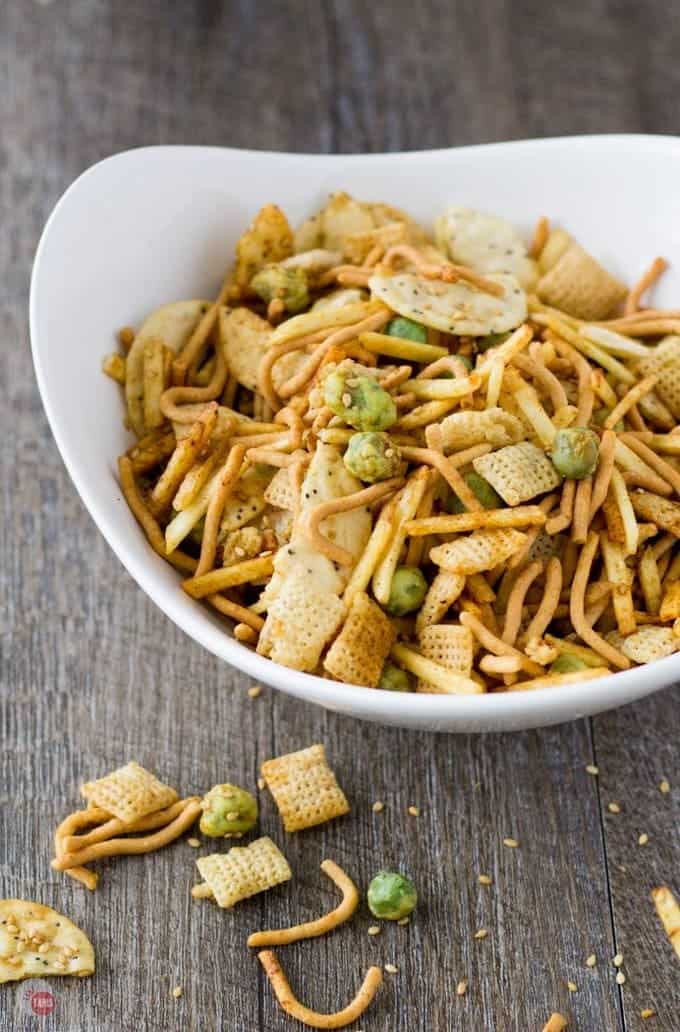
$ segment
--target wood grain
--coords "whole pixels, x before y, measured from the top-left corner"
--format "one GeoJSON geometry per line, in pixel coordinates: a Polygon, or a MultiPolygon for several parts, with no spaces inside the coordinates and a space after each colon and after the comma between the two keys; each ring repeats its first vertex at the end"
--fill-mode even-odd
{"type": "MultiPolygon", "coordinates": [[[[247,696],[248,679],[218,662],[181,634],[135,587],[93,527],[61,465],[37,396],[28,351],[26,311],[30,264],[42,224],[58,195],[84,167],[112,152],[147,143],[208,143],[303,151],[408,149],[537,135],[601,131],[675,131],[680,77],[677,16],[661,1],[557,5],[443,2],[402,3],[304,0],[274,4],[109,0],[10,1],[0,6],[0,205],[4,214],[0,239],[0,421],[0,801],[0,895],[37,898],[67,912],[93,937],[99,973],[83,983],[53,982],[58,1007],[40,1028],[97,1032],[157,1029],[277,1032],[294,1026],[278,1009],[244,940],[257,927],[310,919],[336,903],[336,893],[318,868],[326,855],[344,865],[363,887],[378,867],[393,866],[413,874],[422,897],[414,922],[369,938],[366,909],[330,938],[282,949],[281,961],[301,999],[320,1010],[346,1004],[370,962],[398,965],[360,1025],[364,1032],[539,1030],[553,1009],[563,1010],[581,1032],[677,1028],[680,999],[678,969],[647,897],[653,883],[678,883],[678,689],[593,721],[511,736],[455,737],[413,734],[351,722],[266,690],[254,701],[247,696]],[[283,846],[296,880],[227,913],[190,897],[197,852],[183,842],[154,856],[104,862],[101,889],[93,895],[49,869],[49,841],[54,824],[76,803],[78,783],[134,757],[189,793],[227,779],[253,787],[261,760],[321,740],[354,807],[349,817],[314,831],[284,837],[270,797],[263,796],[261,828],[283,846]],[[617,988],[610,959],[620,949],[628,982],[617,988]],[[655,787],[664,775],[676,787],[665,797],[655,787]],[[638,1018],[645,1005],[659,1012],[654,1024],[638,1018]],[[460,978],[470,979],[466,997],[454,995],[460,978]],[[521,842],[515,851],[501,845],[508,834],[521,842]],[[606,804],[616,798],[622,814],[609,815],[606,804]],[[591,951],[599,958],[595,971],[584,966],[591,951]],[[387,804],[379,815],[370,808],[377,797],[387,804]],[[479,872],[492,876],[492,886],[478,885],[479,872]],[[599,780],[584,772],[596,759],[599,780]]],[[[0,1030],[35,1029],[37,1020],[17,1012],[22,986],[0,990],[0,1030]]]]}

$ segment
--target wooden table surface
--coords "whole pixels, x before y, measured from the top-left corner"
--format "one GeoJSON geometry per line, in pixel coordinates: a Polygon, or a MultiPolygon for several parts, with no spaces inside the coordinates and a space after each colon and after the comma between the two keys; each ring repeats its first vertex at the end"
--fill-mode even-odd
{"type": "Polygon", "coordinates": [[[38,398],[29,353],[26,311],[30,265],[40,230],[55,200],[81,169],[114,152],[146,143],[206,143],[300,151],[394,150],[577,132],[678,130],[678,11],[661,0],[561,4],[426,0],[398,3],[314,0],[280,3],[161,0],[6,0],[0,7],[0,330],[0,483],[0,896],[38,899],[68,913],[89,933],[97,949],[98,971],[92,979],[52,981],[57,1007],[51,1018],[26,1017],[20,983],[0,990],[0,1028],[105,1031],[154,1029],[271,1032],[299,1027],[280,1011],[244,938],[254,927],[310,918],[335,904],[335,893],[318,868],[324,856],[335,858],[364,886],[376,868],[396,866],[413,873],[423,900],[412,923],[370,938],[366,910],[330,937],[287,948],[280,957],[302,999],[322,1011],[345,1005],[370,962],[396,964],[375,1004],[356,1026],[366,1032],[539,1031],[554,1008],[570,1016],[570,1029],[588,1032],[680,1029],[680,966],[661,930],[648,897],[651,886],[678,881],[680,694],[677,688],[596,719],[523,734],[451,737],[401,732],[346,720],[268,690],[251,700],[248,679],[207,654],[168,622],[125,573],[87,515],[61,464],[38,398]],[[49,869],[52,828],[75,805],[80,782],[135,757],[190,794],[225,779],[253,787],[262,759],[322,741],[353,806],[350,817],[285,840],[271,800],[263,793],[261,828],[283,844],[295,873],[294,883],[226,912],[190,899],[196,852],[183,842],[155,855],[102,864],[102,885],[94,895],[49,869]],[[616,985],[612,957],[624,955],[625,986],[616,985]],[[466,997],[454,993],[462,978],[470,980],[466,997]],[[494,878],[492,887],[477,884],[482,871],[494,878]],[[515,836],[519,849],[503,847],[504,836],[515,836]],[[640,1019],[645,1006],[657,1011],[655,1020],[640,1019]]]}

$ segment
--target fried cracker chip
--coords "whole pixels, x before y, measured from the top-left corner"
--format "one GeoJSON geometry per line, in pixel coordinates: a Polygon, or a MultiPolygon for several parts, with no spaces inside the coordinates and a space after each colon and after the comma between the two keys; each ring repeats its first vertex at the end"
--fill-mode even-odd
{"type": "Polygon", "coordinates": [[[336,679],[351,684],[375,687],[378,683],[384,662],[395,639],[396,633],[392,623],[380,607],[362,591],[354,595],[348,615],[341,632],[330,647],[323,664],[325,669],[336,679]]]}
{"type": "Polygon", "coordinates": [[[293,832],[318,825],[349,812],[349,804],[326,760],[324,746],[319,743],[304,749],[262,763],[261,772],[280,812],[286,831],[293,832]]]}
{"type": "Polygon", "coordinates": [[[537,276],[536,264],[528,257],[526,245],[516,227],[502,217],[462,207],[451,207],[435,221],[435,236],[438,246],[455,262],[483,273],[508,273],[514,275],[522,286],[528,289],[535,283],[537,276]]]}
{"type": "Polygon", "coordinates": [[[494,407],[481,411],[468,410],[453,413],[442,420],[440,425],[443,446],[446,451],[459,451],[483,442],[498,448],[518,442],[525,436],[524,427],[520,419],[498,407],[494,407]]]}
{"type": "Polygon", "coordinates": [[[540,449],[530,442],[522,441],[473,460],[474,469],[487,480],[508,505],[514,506],[552,490],[561,484],[561,478],[549,458],[540,449]]]}
{"type": "Polygon", "coordinates": [[[225,854],[213,854],[197,859],[196,864],[210,893],[201,886],[197,887],[202,891],[192,893],[197,897],[211,895],[220,907],[230,908],[240,901],[267,890],[291,879],[292,873],[285,857],[269,837],[261,837],[245,847],[233,847],[225,854]]]}
{"type": "Polygon", "coordinates": [[[680,581],[674,581],[667,585],[664,593],[659,612],[659,616],[662,621],[676,619],[680,617],[680,581]]]}
{"type": "MultiPolygon", "coordinates": [[[[420,650],[424,657],[437,663],[451,672],[469,677],[472,669],[474,640],[471,631],[463,626],[451,624],[438,624],[425,627],[419,637],[420,650]]],[[[428,693],[443,693],[442,688],[436,688],[430,683],[421,679],[417,682],[416,691],[428,693]]]]}
{"type": "Polygon", "coordinates": [[[461,595],[465,586],[465,578],[462,574],[451,573],[447,570],[441,569],[437,574],[430,586],[416,618],[416,629],[419,634],[429,625],[439,623],[443,618],[450,607],[461,595]]]}
{"type": "Polygon", "coordinates": [[[659,378],[655,389],[657,394],[670,410],[675,418],[680,420],[680,336],[669,336],[660,341],[658,345],[648,349],[648,356],[639,363],[640,372],[645,375],[656,374],[659,378]]]}
{"type": "Polygon", "coordinates": [[[468,575],[488,570],[508,560],[525,542],[528,535],[513,529],[479,530],[448,543],[433,547],[430,552],[430,560],[450,572],[456,574],[468,575]]]}
{"type": "MultiPolygon", "coordinates": [[[[636,632],[623,638],[619,636],[617,639],[621,652],[630,659],[639,664],[644,664],[670,655],[680,649],[680,640],[674,634],[672,628],[650,624],[641,626],[636,632]]],[[[608,640],[612,635],[607,635],[608,640]]]]}
{"type": "Polygon", "coordinates": [[[626,287],[618,281],[578,244],[573,241],[553,266],[540,280],[537,286],[538,296],[546,303],[576,317],[588,320],[604,320],[624,298],[627,292],[626,287]]]}
{"type": "Polygon", "coordinates": [[[662,530],[669,532],[675,536],[680,538],[680,504],[658,495],[644,490],[636,490],[629,493],[635,513],[644,520],[654,523],[662,530]]]}
{"type": "Polygon", "coordinates": [[[526,296],[514,276],[493,273],[486,278],[504,288],[503,297],[497,297],[484,292],[464,281],[448,283],[406,273],[392,275],[374,274],[368,282],[373,298],[378,298],[401,315],[447,333],[470,335],[485,335],[513,330],[525,320],[527,312],[526,296]]]}
{"type": "Polygon", "coordinates": [[[95,967],[94,949],[86,935],[68,918],[49,907],[37,902],[15,899],[2,899],[0,903],[0,984],[27,978],[66,975],[84,977],[93,974],[95,967]]]}
{"type": "Polygon", "coordinates": [[[345,236],[343,250],[345,258],[351,262],[360,265],[374,246],[379,245],[386,250],[390,247],[402,243],[408,243],[411,239],[408,223],[402,222],[391,222],[379,227],[352,233],[345,236]]]}
{"type": "Polygon", "coordinates": [[[240,287],[247,286],[255,274],[265,265],[285,259],[293,253],[293,233],[284,214],[276,205],[268,204],[259,211],[248,230],[241,237],[236,246],[235,284],[240,287]]]}
{"type": "Polygon", "coordinates": [[[268,347],[270,335],[272,331],[271,325],[249,309],[241,307],[232,309],[221,308],[219,314],[219,340],[231,374],[243,386],[252,391],[257,389],[257,373],[259,364],[268,347]]]}
{"type": "Polygon", "coordinates": [[[335,250],[344,251],[346,238],[351,235],[367,233],[374,229],[374,223],[370,213],[363,204],[342,191],[332,195],[328,203],[321,213],[321,230],[323,246],[335,250]]]}
{"type": "Polygon", "coordinates": [[[141,817],[171,805],[179,798],[177,792],[157,779],[154,775],[132,760],[126,765],[95,781],[86,783],[81,788],[81,793],[90,805],[99,807],[126,823],[131,823],[141,817]]]}

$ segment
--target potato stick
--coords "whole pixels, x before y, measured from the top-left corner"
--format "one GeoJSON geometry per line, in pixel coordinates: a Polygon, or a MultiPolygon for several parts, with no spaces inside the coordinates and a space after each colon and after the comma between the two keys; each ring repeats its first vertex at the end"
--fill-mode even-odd
{"type": "Polygon", "coordinates": [[[665,586],[674,581],[680,579],[680,552],[677,552],[673,558],[665,574],[665,586]]]}
{"type": "Polygon", "coordinates": [[[181,511],[193,503],[209,479],[214,473],[217,466],[223,462],[225,457],[226,447],[223,446],[214,450],[203,460],[194,465],[184,477],[172,501],[172,506],[175,511],[181,511]]]}
{"type": "Polygon", "coordinates": [[[334,910],[315,920],[284,929],[262,931],[253,933],[248,938],[247,945],[251,947],[280,946],[326,934],[348,920],[357,909],[360,897],[356,886],[343,870],[331,860],[325,859],[321,865],[321,869],[342,892],[343,898],[341,902],[334,910]]]}
{"type": "Polygon", "coordinates": [[[344,592],[343,598],[349,609],[356,594],[366,589],[376,568],[388,546],[394,533],[396,520],[396,499],[392,498],[382,509],[364,550],[352,572],[344,592]]]}
{"type": "Polygon", "coordinates": [[[594,558],[598,549],[600,542],[597,532],[591,531],[586,542],[581,550],[575,571],[570,599],[570,617],[573,628],[580,638],[595,651],[615,667],[622,669],[628,669],[631,665],[629,659],[603,639],[587,622],[584,610],[585,592],[594,558]]]}
{"type": "Polygon", "coordinates": [[[617,423],[621,420],[638,401],[642,397],[654,388],[658,381],[658,375],[651,375],[644,378],[629,389],[610,413],[603,425],[604,429],[611,429],[615,428],[617,423]]]}
{"type": "Polygon", "coordinates": [[[605,430],[600,441],[598,465],[592,484],[592,488],[588,521],[590,522],[605,500],[611,480],[611,476],[615,458],[616,436],[613,430],[605,430]]]}
{"type": "Polygon", "coordinates": [[[617,437],[615,448],[615,461],[621,468],[645,479],[651,484],[656,484],[650,490],[663,494],[669,493],[669,488],[667,483],[662,477],[657,475],[650,467],[630,446],[630,439],[624,441],[621,437],[617,437]]]}
{"type": "Polygon", "coordinates": [[[231,566],[217,569],[204,574],[195,576],[182,582],[183,589],[193,598],[201,598],[221,591],[225,589],[270,576],[273,571],[273,555],[268,555],[244,560],[231,566]]]}
{"type": "Polygon", "coordinates": [[[546,366],[543,361],[541,344],[537,341],[533,341],[529,347],[530,357],[520,354],[513,359],[513,364],[526,375],[533,377],[544,392],[549,397],[555,413],[562,409],[568,407],[568,399],[561,382],[546,366]]]}
{"type": "Polygon", "coordinates": [[[432,379],[424,380],[412,379],[402,385],[403,389],[414,394],[418,399],[431,400],[459,399],[479,389],[482,383],[481,374],[474,372],[463,378],[445,379],[432,379]]]}
{"type": "Polygon", "coordinates": [[[643,417],[637,404],[633,404],[626,414],[626,419],[634,431],[640,431],[645,432],[647,429],[647,425],[643,417]]]}
{"type": "Polygon", "coordinates": [[[208,440],[216,421],[216,407],[194,423],[188,436],[180,439],[165,469],[150,494],[150,506],[154,512],[161,513],[169,506],[183,478],[195,462],[201,450],[208,440]]]}
{"type": "Polygon", "coordinates": [[[508,691],[529,691],[549,687],[563,686],[587,681],[609,675],[611,671],[606,667],[601,665],[597,668],[593,667],[568,673],[556,673],[548,674],[525,681],[520,681],[508,686],[508,691]]]}
{"type": "Polygon", "coordinates": [[[102,371],[112,379],[122,385],[125,385],[126,375],[126,364],[125,357],[117,353],[106,355],[102,363],[102,371]]]}
{"type": "Polygon", "coordinates": [[[75,852],[86,847],[111,838],[118,835],[155,829],[166,825],[181,813],[191,800],[200,801],[197,797],[190,797],[178,801],[170,806],[159,811],[144,816],[128,824],[117,818],[111,818],[88,833],[80,835],[70,835],[62,838],[63,851],[69,853],[75,852]]]}
{"type": "Polygon", "coordinates": [[[233,408],[236,395],[239,385],[237,379],[232,375],[228,375],[225,384],[220,400],[220,404],[228,408],[233,408]]]}
{"type": "Polygon", "coordinates": [[[570,640],[559,638],[547,632],[544,636],[547,643],[554,646],[560,654],[571,655],[580,659],[589,666],[594,667],[602,666],[602,657],[597,653],[591,649],[570,640]]]}
{"type": "Polygon", "coordinates": [[[567,1028],[568,1022],[564,1016],[558,1012],[553,1012],[541,1032],[563,1032],[567,1028]]]}
{"type": "Polygon", "coordinates": [[[581,426],[587,426],[591,420],[594,403],[594,393],[593,378],[595,372],[588,362],[578,350],[566,342],[559,340],[555,344],[559,353],[570,361],[578,377],[578,403],[575,424],[581,426]]]}
{"type": "Polygon", "coordinates": [[[629,384],[635,383],[635,376],[624,366],[602,348],[591,341],[581,336],[570,327],[563,319],[550,315],[536,315],[535,321],[548,326],[561,338],[574,348],[606,369],[623,382],[629,384]]]}
{"type": "Polygon", "coordinates": [[[530,258],[537,259],[545,246],[550,232],[550,225],[547,217],[541,216],[537,221],[527,254],[530,258]]]}
{"type": "Polygon", "coordinates": [[[91,846],[73,853],[67,853],[51,862],[52,869],[64,870],[105,857],[120,855],[136,855],[151,852],[163,847],[176,839],[193,824],[201,813],[201,803],[196,799],[188,803],[181,814],[155,834],[136,838],[114,838],[91,846]]]}
{"type": "Polygon", "coordinates": [[[482,671],[491,675],[501,677],[508,674],[515,674],[521,671],[522,667],[521,661],[519,657],[511,656],[497,656],[488,652],[479,662],[479,666],[482,671]]]}
{"type": "Polygon", "coordinates": [[[521,669],[535,676],[540,676],[543,672],[543,668],[529,658],[523,653],[505,642],[486,627],[479,618],[470,612],[461,612],[460,617],[460,623],[469,628],[475,637],[486,650],[496,655],[518,657],[521,664],[521,669]]]}
{"type": "Polygon", "coordinates": [[[535,639],[542,638],[552,620],[559,601],[563,582],[562,565],[558,557],[553,556],[548,561],[546,568],[545,582],[541,601],[532,619],[520,638],[522,644],[535,639]]]}
{"type": "Polygon", "coordinates": [[[644,338],[650,336],[676,335],[680,333],[680,319],[676,318],[635,318],[614,320],[608,323],[607,327],[612,330],[621,332],[633,338],[644,338]]]}
{"type": "Polygon", "coordinates": [[[446,347],[427,344],[376,332],[362,332],[359,336],[359,340],[363,347],[374,353],[415,363],[429,363],[448,356],[449,352],[446,347]]]}
{"type": "MultiPolygon", "coordinates": [[[[423,519],[429,517],[433,508],[436,483],[438,479],[438,472],[433,470],[430,475],[429,481],[415,515],[416,519],[423,519]]],[[[429,548],[426,552],[427,540],[423,537],[412,537],[408,543],[405,561],[406,566],[421,566],[429,548]]]]}
{"type": "Polygon", "coordinates": [[[263,950],[257,955],[281,1007],[285,1012],[307,1026],[319,1029],[338,1029],[355,1022],[367,1009],[374,997],[382,981],[382,970],[378,967],[370,967],[356,996],[344,1009],[331,1014],[324,1014],[311,1010],[296,999],[273,951],[263,950]]]}
{"type": "Polygon", "coordinates": [[[293,450],[294,447],[290,432],[280,432],[277,434],[264,433],[260,434],[244,435],[238,438],[238,443],[247,449],[262,446],[272,449],[287,451],[293,450]]]}
{"type": "Polygon", "coordinates": [[[642,488],[667,497],[673,494],[673,488],[669,485],[660,481],[656,474],[649,474],[638,471],[626,471],[623,475],[624,483],[634,488],[642,488]]]}
{"type": "Polygon", "coordinates": [[[634,555],[637,551],[639,540],[638,527],[635,514],[625,482],[618,470],[615,467],[612,471],[610,489],[622,520],[625,546],[627,555],[634,555]]]}
{"type": "Polygon", "coordinates": [[[552,445],[556,432],[555,426],[540,402],[537,392],[512,368],[507,368],[505,375],[505,387],[511,394],[524,415],[535,431],[544,447],[548,448],[552,445]]]}
{"type": "Polygon", "coordinates": [[[126,456],[121,456],[118,460],[120,485],[127,503],[133,514],[144,531],[151,546],[156,553],[170,562],[180,571],[193,573],[196,567],[196,560],[181,552],[175,550],[171,556],[166,553],[165,541],[160,526],[139,493],[132,470],[131,460],[126,456]]]}
{"type": "Polygon", "coordinates": [[[637,282],[630,290],[624,306],[624,317],[636,313],[640,305],[640,300],[643,294],[654,285],[668,267],[668,262],[662,257],[657,257],[637,282]]]}
{"type": "Polygon", "coordinates": [[[433,534],[462,533],[482,528],[541,526],[546,523],[546,512],[538,505],[521,505],[514,508],[497,509],[436,516],[425,518],[417,518],[407,523],[404,528],[407,535],[418,536],[433,534]]]}
{"type": "Polygon", "coordinates": [[[651,546],[654,557],[657,562],[673,547],[677,539],[675,535],[670,533],[667,533],[663,535],[651,546]]]}
{"type": "Polygon", "coordinates": [[[607,578],[613,584],[612,598],[613,606],[619,632],[624,636],[633,633],[636,629],[632,592],[633,574],[626,564],[624,549],[620,544],[611,541],[606,533],[601,533],[600,542],[607,578]]]}
{"type": "Polygon", "coordinates": [[[189,370],[187,376],[190,383],[194,386],[204,387],[208,385],[213,377],[217,360],[215,353],[208,358],[199,366],[193,365],[189,370]]]}
{"type": "Polygon", "coordinates": [[[476,574],[468,575],[466,579],[466,586],[475,601],[481,605],[485,603],[490,603],[494,601],[496,597],[495,591],[491,588],[483,574],[478,573],[476,574]]]}
{"type": "Polygon", "coordinates": [[[402,457],[410,461],[424,463],[437,469],[467,509],[472,512],[483,512],[483,507],[477,498],[468,486],[456,468],[457,464],[451,457],[445,457],[442,453],[430,448],[402,448],[402,457]]]}
{"type": "Polygon", "coordinates": [[[170,520],[165,529],[165,556],[169,557],[204,515],[207,510],[210,499],[217,486],[218,476],[216,472],[206,483],[192,503],[170,520]]]}
{"type": "Polygon", "coordinates": [[[245,624],[254,631],[259,633],[264,625],[264,620],[257,614],[251,610],[236,603],[222,595],[218,594],[215,594],[206,596],[206,601],[221,613],[236,621],[245,624]]]}
{"type": "Polygon", "coordinates": [[[244,644],[255,645],[258,639],[258,633],[250,625],[243,623],[237,623],[234,627],[233,631],[234,637],[236,640],[244,644]]]}
{"type": "Polygon", "coordinates": [[[404,526],[414,515],[421,501],[429,479],[429,470],[421,467],[409,480],[397,496],[395,503],[392,537],[375,568],[372,581],[373,593],[378,603],[385,605],[389,599],[392,581],[406,536],[404,526]]]}
{"type": "Polygon", "coordinates": [[[127,455],[130,459],[132,464],[132,470],[135,475],[146,473],[168,459],[176,447],[176,438],[171,429],[160,434],[156,431],[153,435],[148,435],[140,440],[128,450],[127,455]]]}
{"type": "MultiPolygon", "coordinates": [[[[510,559],[507,564],[507,568],[511,570],[519,566],[526,560],[529,553],[543,528],[540,524],[527,528],[526,535],[526,540],[522,546],[510,559]]],[[[555,505],[557,501],[557,494],[553,493],[544,497],[539,503],[538,507],[545,515],[546,521],[544,525],[547,527],[548,516],[555,505]]]]}
{"type": "Polygon", "coordinates": [[[590,520],[589,516],[592,492],[592,476],[578,481],[574,501],[572,524],[572,540],[578,544],[584,544],[587,538],[590,520]]]}
{"type": "Polygon", "coordinates": [[[506,369],[505,365],[500,359],[494,359],[490,365],[490,370],[487,382],[487,386],[485,404],[485,408],[492,408],[497,406],[501,390],[503,379],[506,369]]]}
{"type": "Polygon", "coordinates": [[[656,455],[654,451],[642,441],[631,434],[625,433],[618,438],[656,473],[670,484],[677,495],[680,496],[680,474],[670,463],[656,455]]]}
{"type": "Polygon", "coordinates": [[[666,934],[679,959],[680,957],[680,905],[669,888],[664,886],[652,889],[651,896],[659,918],[666,934]]]}
{"type": "Polygon", "coordinates": [[[616,393],[610,385],[601,369],[593,369],[591,379],[591,384],[596,395],[608,408],[613,409],[618,403],[618,397],[616,393]]]}
{"type": "Polygon", "coordinates": [[[355,559],[353,553],[330,541],[320,530],[320,524],[329,517],[338,513],[351,511],[368,505],[394,492],[403,485],[403,478],[393,478],[373,485],[349,495],[319,504],[301,514],[300,529],[313,547],[324,554],[332,561],[350,567],[354,565],[355,559]]]}
{"type": "Polygon", "coordinates": [[[425,403],[405,415],[401,415],[394,429],[413,430],[428,425],[443,417],[457,404],[457,399],[450,398],[445,401],[434,401],[425,403]]]}
{"type": "Polygon", "coordinates": [[[148,429],[154,429],[160,427],[163,423],[165,418],[160,406],[161,397],[165,389],[165,371],[164,367],[165,349],[161,338],[150,338],[144,343],[143,360],[143,401],[144,423],[148,429]]]}
{"type": "Polygon", "coordinates": [[[674,456],[680,457],[680,433],[676,434],[653,434],[651,433],[640,438],[650,448],[656,452],[660,452],[674,456]]]}
{"type": "Polygon", "coordinates": [[[398,643],[392,646],[391,654],[398,664],[421,679],[428,682],[445,694],[478,694],[486,692],[484,686],[471,678],[453,671],[423,656],[418,652],[402,644],[398,643]]]}
{"type": "Polygon", "coordinates": [[[607,321],[604,321],[594,324],[600,326],[605,326],[610,328],[616,325],[628,326],[661,319],[680,319],[680,309],[660,309],[652,307],[647,307],[629,315],[619,316],[607,321]]]}
{"type": "Polygon", "coordinates": [[[667,572],[670,564],[670,554],[666,554],[657,564],[660,577],[662,581],[662,586],[664,585],[667,576],[667,572]]]}
{"type": "Polygon", "coordinates": [[[246,449],[242,442],[232,446],[223,469],[218,473],[216,487],[211,496],[206,513],[199,560],[194,577],[199,578],[213,568],[216,553],[219,528],[226,503],[236,484],[242,472],[243,461],[246,449]]]}
{"type": "Polygon", "coordinates": [[[241,422],[237,423],[234,432],[234,436],[239,437],[245,437],[257,434],[262,434],[277,435],[281,433],[281,427],[277,424],[273,422],[263,422],[247,419],[241,416],[241,422]]]}
{"type": "Polygon", "coordinates": [[[552,516],[547,521],[545,526],[546,532],[550,535],[554,535],[561,532],[569,527],[572,521],[574,502],[576,490],[576,481],[572,480],[566,480],[563,484],[560,505],[560,511],[558,515],[552,516]]]}
{"type": "Polygon", "coordinates": [[[264,447],[256,447],[248,449],[245,455],[246,460],[252,464],[261,464],[273,466],[280,468],[288,468],[294,463],[298,461],[307,466],[311,460],[311,455],[307,454],[301,455],[297,455],[287,453],[264,447]]]}
{"type": "Polygon", "coordinates": [[[504,642],[510,645],[514,645],[518,634],[522,618],[523,607],[527,592],[535,580],[542,572],[543,564],[536,559],[520,571],[515,580],[508,598],[503,631],[501,637],[504,642]]]}

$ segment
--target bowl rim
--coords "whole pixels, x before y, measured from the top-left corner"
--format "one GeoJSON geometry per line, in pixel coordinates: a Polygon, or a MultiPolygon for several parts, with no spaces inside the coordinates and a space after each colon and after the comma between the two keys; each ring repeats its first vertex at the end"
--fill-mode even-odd
{"type": "MultiPolygon", "coordinates": [[[[353,685],[284,667],[237,642],[226,629],[201,619],[175,604],[174,598],[155,582],[152,563],[164,561],[149,548],[150,564],[129,561],[112,514],[81,474],[77,458],[66,444],[52,400],[39,342],[38,322],[42,261],[49,237],[67,204],[85,181],[113,165],[144,160],[148,154],[171,156],[192,151],[205,155],[215,153],[241,159],[262,160],[273,157],[286,161],[354,164],[369,159],[373,162],[415,161],[480,150],[548,148],[575,143],[595,147],[623,144],[638,147],[646,143],[680,152],[680,137],[657,134],[614,133],[610,134],[582,134],[397,152],[338,154],[307,153],[182,144],[141,146],[115,153],[96,162],[79,174],[60,196],[47,219],[36,249],[30,280],[29,321],[32,356],[41,400],[62,461],[91,518],[130,576],[174,624],[218,658],[254,678],[300,698],[317,701],[347,712],[358,708],[366,719],[385,719],[384,710],[392,692],[353,685]],[[322,698],[324,692],[333,690],[327,701],[322,698]]],[[[580,711],[593,712],[593,681],[522,691],[463,695],[408,692],[399,694],[398,719],[449,722],[494,718],[506,721],[527,708],[540,710],[549,704],[552,719],[576,719],[580,711]]],[[[614,681],[618,684],[617,696],[626,696],[626,688],[637,685],[633,698],[639,698],[673,682],[663,675],[675,667],[680,678],[680,652],[660,660],[598,678],[598,687],[607,698],[601,708],[623,704],[621,699],[611,699],[614,681]]]]}

